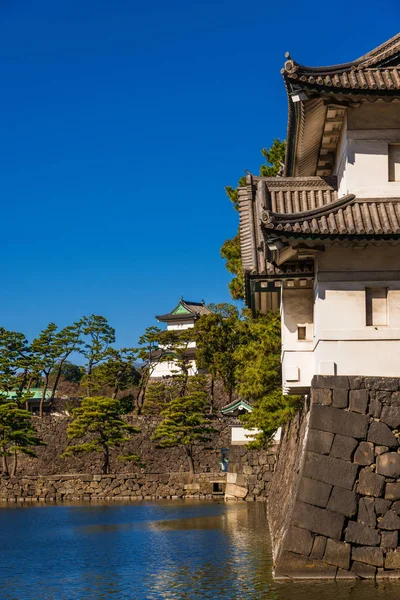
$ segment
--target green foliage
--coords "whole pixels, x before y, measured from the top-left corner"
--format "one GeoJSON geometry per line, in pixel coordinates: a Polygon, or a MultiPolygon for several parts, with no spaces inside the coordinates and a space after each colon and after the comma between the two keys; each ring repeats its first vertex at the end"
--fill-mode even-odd
{"type": "MultiPolygon", "coordinates": [[[[123,391],[138,384],[140,379],[140,375],[135,366],[138,354],[137,348],[123,348],[119,350],[111,348],[108,351],[109,358],[104,362],[93,368],[90,378],[90,386],[92,391],[96,394],[110,391],[112,399],[117,398],[119,392],[123,391]]],[[[89,377],[85,376],[83,383],[84,385],[89,377]]]]}
{"type": "Polygon", "coordinates": [[[261,151],[262,155],[264,156],[268,164],[262,164],[260,168],[260,176],[267,177],[276,177],[284,165],[286,149],[286,141],[282,141],[277,138],[275,138],[269,150],[264,147],[261,151]]]}
{"type": "Polygon", "coordinates": [[[29,412],[20,408],[16,402],[5,402],[0,405],[0,456],[2,457],[3,469],[3,475],[9,475],[8,468],[7,458],[14,455],[14,462],[11,475],[15,476],[17,467],[17,458],[19,454],[23,454],[35,457],[36,455],[32,448],[39,445],[45,445],[38,436],[36,431],[32,425],[31,416],[29,412]]]}
{"type": "MultiPolygon", "coordinates": [[[[234,237],[225,241],[221,248],[220,255],[226,262],[226,269],[234,276],[228,285],[231,297],[236,300],[244,300],[244,281],[242,268],[239,231],[234,237]]],[[[286,146],[286,142],[275,138],[269,150],[264,147],[261,151],[268,164],[262,164],[260,168],[260,176],[265,176],[272,177],[278,174],[284,162],[286,146]]],[[[230,186],[226,186],[225,190],[235,210],[238,210],[238,190],[230,186]]],[[[238,187],[244,187],[246,184],[246,177],[241,177],[238,182],[238,187]]]]}
{"type": "Polygon", "coordinates": [[[207,406],[207,395],[201,391],[195,391],[185,396],[179,396],[170,401],[165,409],[161,411],[163,419],[157,427],[152,437],[152,441],[157,441],[161,447],[183,447],[186,453],[188,461],[190,473],[194,473],[193,452],[193,446],[197,444],[208,442],[214,430],[210,425],[209,420],[205,418],[204,412],[207,406]]]}
{"type": "Polygon", "coordinates": [[[149,383],[147,390],[146,398],[146,402],[143,409],[144,414],[159,414],[161,410],[165,407],[167,403],[171,398],[171,386],[167,385],[167,381],[154,381],[149,383]]]}
{"type": "Polygon", "coordinates": [[[281,343],[280,316],[271,312],[266,315],[259,315],[257,319],[249,318],[242,322],[241,343],[235,352],[237,383],[236,390],[241,397],[249,399],[254,407],[252,412],[241,417],[242,422],[251,428],[258,428],[261,432],[257,437],[255,445],[259,447],[269,441],[277,429],[289,420],[296,412],[300,405],[301,399],[293,396],[283,396],[281,388],[281,361],[280,357],[281,343]]]}
{"type": "Polygon", "coordinates": [[[24,397],[29,389],[28,380],[32,381],[38,377],[38,373],[33,371],[32,362],[31,349],[27,340],[24,334],[17,332],[9,331],[2,327],[0,329],[0,391],[5,392],[16,391],[16,401],[20,403],[24,401],[24,397]]]}
{"type": "Polygon", "coordinates": [[[236,366],[234,353],[239,343],[240,321],[237,308],[232,305],[224,304],[220,305],[215,305],[215,311],[209,314],[203,315],[199,318],[195,325],[196,347],[196,358],[199,369],[207,369],[214,381],[218,378],[222,380],[225,389],[231,399],[235,383],[235,370],[236,366]]]}
{"type": "MultiPolygon", "coordinates": [[[[137,434],[140,430],[136,427],[128,424],[121,417],[122,409],[118,400],[102,396],[84,398],[80,407],[73,410],[73,421],[68,425],[67,434],[69,439],[85,439],[81,443],[67,448],[61,457],[68,457],[75,454],[96,452],[103,454],[103,473],[109,473],[110,465],[110,449],[120,446],[130,440],[130,434],[137,434]]],[[[118,458],[122,460],[127,457],[122,455],[118,458]]],[[[133,455],[128,455],[131,461],[133,455]]]]}
{"type": "Polygon", "coordinates": [[[91,316],[82,318],[81,322],[82,332],[85,337],[82,345],[81,352],[86,360],[86,384],[88,396],[91,394],[91,377],[94,366],[99,364],[108,358],[110,345],[115,342],[115,329],[110,326],[106,318],[102,316],[92,314],[91,316]]]}
{"type": "Polygon", "coordinates": [[[226,269],[234,276],[228,285],[231,296],[234,300],[240,300],[244,299],[244,278],[242,270],[242,263],[241,254],[239,233],[232,238],[225,241],[222,246],[220,252],[221,257],[226,260],[226,269]]]}
{"type": "Polygon", "coordinates": [[[147,327],[144,333],[139,339],[139,345],[138,358],[143,361],[140,371],[141,376],[139,388],[136,398],[136,404],[137,414],[141,414],[145,402],[147,390],[152,373],[161,358],[155,358],[158,349],[159,341],[162,330],[156,326],[147,327]]]}
{"type": "MultiPolygon", "coordinates": [[[[75,364],[68,361],[65,361],[61,368],[61,375],[65,381],[72,383],[80,383],[84,374],[83,368],[75,364]]],[[[55,378],[59,369],[55,368],[51,373],[51,376],[55,378]]]]}

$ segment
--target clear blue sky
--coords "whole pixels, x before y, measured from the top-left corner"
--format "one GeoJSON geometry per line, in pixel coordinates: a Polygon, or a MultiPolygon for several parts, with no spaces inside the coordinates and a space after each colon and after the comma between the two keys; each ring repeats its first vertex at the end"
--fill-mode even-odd
{"type": "Polygon", "coordinates": [[[319,2],[280,2],[221,0],[190,1],[80,0],[2,0],[0,7],[1,131],[0,160],[2,206],[0,324],[33,336],[51,320],[63,326],[88,313],[104,314],[117,329],[118,345],[134,345],[143,329],[154,322],[154,315],[169,311],[180,297],[216,302],[229,300],[227,285],[229,278],[218,252],[223,241],[235,233],[237,217],[223,191],[226,184],[234,185],[245,169],[256,172],[261,162],[260,148],[269,145],[275,137],[285,138],[287,103],[280,72],[286,50],[301,64],[328,64],[352,60],[396,34],[400,15],[399,0],[319,2]]]}

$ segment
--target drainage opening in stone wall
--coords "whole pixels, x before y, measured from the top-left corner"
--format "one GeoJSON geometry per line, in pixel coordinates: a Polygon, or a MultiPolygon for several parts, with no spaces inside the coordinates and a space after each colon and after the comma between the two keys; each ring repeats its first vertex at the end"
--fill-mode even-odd
{"type": "Polygon", "coordinates": [[[222,482],[213,482],[213,494],[222,494],[224,493],[223,484],[222,482]]]}

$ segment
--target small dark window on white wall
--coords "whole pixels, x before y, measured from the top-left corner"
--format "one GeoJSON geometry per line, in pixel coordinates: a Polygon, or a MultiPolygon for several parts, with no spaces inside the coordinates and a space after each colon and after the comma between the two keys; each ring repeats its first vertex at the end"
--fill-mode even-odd
{"type": "Polygon", "coordinates": [[[306,327],[304,326],[298,326],[298,340],[306,340],[306,327]]]}
{"type": "Polygon", "coordinates": [[[400,182],[400,144],[389,144],[388,150],[389,166],[389,181],[396,182],[394,181],[400,182]]]}
{"type": "Polygon", "coordinates": [[[383,287],[377,287],[375,288],[366,288],[366,325],[371,326],[388,325],[387,304],[387,288],[383,287]]]}

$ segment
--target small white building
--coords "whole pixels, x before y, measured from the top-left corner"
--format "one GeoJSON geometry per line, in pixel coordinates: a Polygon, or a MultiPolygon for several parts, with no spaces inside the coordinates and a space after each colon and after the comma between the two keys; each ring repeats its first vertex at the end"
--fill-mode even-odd
{"type": "Polygon", "coordinates": [[[239,189],[241,251],[246,283],[246,301],[254,312],[280,308],[282,317],[282,355],[284,392],[292,394],[308,392],[314,374],[333,375],[399,376],[400,368],[400,33],[392,39],[353,62],[327,67],[305,67],[288,57],[282,72],[288,93],[289,109],[286,161],[282,177],[265,178],[248,176],[246,187],[239,189]]]}
{"type": "MultiPolygon", "coordinates": [[[[194,328],[195,322],[200,316],[211,312],[205,304],[204,299],[201,303],[186,301],[181,297],[177,306],[169,313],[156,316],[157,321],[167,324],[167,331],[180,331],[194,328]]],[[[179,373],[180,369],[176,362],[176,357],[173,350],[169,347],[160,345],[158,350],[153,355],[153,368],[151,374],[152,378],[168,377],[179,373]]],[[[195,358],[195,341],[190,341],[186,344],[185,357],[190,364],[189,373],[190,376],[196,375],[198,371],[195,358]]]]}
{"type": "MultiPolygon", "coordinates": [[[[239,445],[241,446],[249,444],[261,430],[255,428],[251,429],[244,428],[238,419],[237,425],[231,425],[231,445],[239,445]]],[[[231,402],[220,409],[221,415],[238,418],[241,416],[252,412],[253,408],[250,403],[242,399],[238,399],[231,402]]],[[[279,442],[281,433],[281,427],[276,432],[273,438],[273,442],[275,443],[279,442]]]]}

